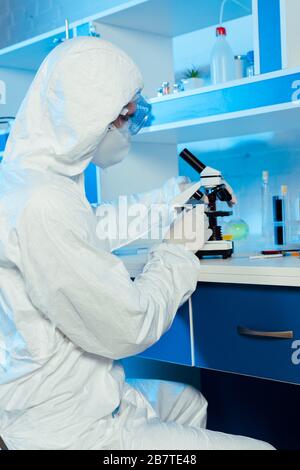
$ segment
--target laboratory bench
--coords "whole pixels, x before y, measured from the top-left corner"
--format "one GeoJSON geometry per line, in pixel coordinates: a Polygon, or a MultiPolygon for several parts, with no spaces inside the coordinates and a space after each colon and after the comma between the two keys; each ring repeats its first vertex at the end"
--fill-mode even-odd
{"type": "MultiPolygon", "coordinates": [[[[140,355],[144,358],[212,370],[296,384],[300,384],[300,258],[291,257],[261,260],[251,260],[248,255],[238,255],[229,260],[214,259],[202,260],[199,271],[199,281],[196,291],[190,300],[179,309],[171,328],[156,345],[140,355]]],[[[133,278],[141,272],[146,261],[145,255],[124,257],[123,260],[133,278]]]]}
{"type": "MultiPolygon", "coordinates": [[[[300,287],[300,258],[289,257],[262,259],[250,259],[257,253],[248,253],[246,254],[238,254],[227,260],[219,259],[204,259],[200,261],[199,276],[199,282],[234,284],[244,284],[274,286],[300,287]]],[[[147,261],[147,254],[143,253],[144,254],[121,256],[121,258],[128,270],[132,278],[134,278],[141,273],[147,261]]]]}

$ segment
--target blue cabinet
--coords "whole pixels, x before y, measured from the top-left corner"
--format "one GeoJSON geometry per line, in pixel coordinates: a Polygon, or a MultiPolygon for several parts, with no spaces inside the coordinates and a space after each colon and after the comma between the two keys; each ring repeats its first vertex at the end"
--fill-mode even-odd
{"type": "Polygon", "coordinates": [[[174,363],[184,365],[192,365],[191,352],[190,326],[189,311],[189,305],[188,302],[180,308],[177,314],[170,330],[161,338],[159,342],[143,353],[139,356],[146,359],[150,359],[174,363]]]}
{"type": "Polygon", "coordinates": [[[300,384],[300,367],[299,363],[300,335],[300,290],[296,288],[218,284],[208,284],[200,284],[193,298],[193,306],[195,345],[195,364],[199,367],[300,384]],[[269,339],[262,337],[240,335],[239,328],[244,328],[260,332],[293,332],[293,339],[269,339]]]}

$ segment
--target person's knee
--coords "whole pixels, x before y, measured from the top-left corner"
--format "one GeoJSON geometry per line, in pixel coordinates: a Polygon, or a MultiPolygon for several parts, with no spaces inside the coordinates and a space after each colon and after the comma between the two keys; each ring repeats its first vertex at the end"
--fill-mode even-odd
{"type": "Polygon", "coordinates": [[[258,449],[256,450],[274,450],[272,451],[276,450],[275,447],[274,447],[270,444],[266,442],[262,441],[256,441],[258,444],[258,449]]]}
{"type": "Polygon", "coordinates": [[[177,421],[189,426],[199,428],[206,428],[207,420],[207,414],[208,402],[200,391],[195,388],[191,386],[186,386],[182,395],[180,399],[183,412],[182,413],[182,419],[177,421]]]}
{"type": "MultiPolygon", "coordinates": [[[[243,437],[239,436],[237,440],[237,449],[240,450],[276,450],[272,445],[264,441],[259,440],[248,437],[243,437]]],[[[237,437],[231,436],[235,439],[237,437]]]]}
{"type": "Polygon", "coordinates": [[[208,404],[207,400],[201,392],[192,386],[188,385],[189,386],[186,386],[185,392],[188,398],[189,402],[193,403],[199,409],[203,409],[207,410],[208,404]]]}

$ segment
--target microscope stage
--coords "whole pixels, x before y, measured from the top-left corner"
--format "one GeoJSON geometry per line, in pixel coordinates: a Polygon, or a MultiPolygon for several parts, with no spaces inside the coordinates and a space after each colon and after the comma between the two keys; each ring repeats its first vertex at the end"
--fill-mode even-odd
{"type": "Polygon", "coordinates": [[[210,241],[205,244],[205,245],[197,254],[198,258],[211,257],[216,257],[220,256],[224,259],[226,259],[231,257],[234,251],[234,246],[232,241],[210,241]]]}

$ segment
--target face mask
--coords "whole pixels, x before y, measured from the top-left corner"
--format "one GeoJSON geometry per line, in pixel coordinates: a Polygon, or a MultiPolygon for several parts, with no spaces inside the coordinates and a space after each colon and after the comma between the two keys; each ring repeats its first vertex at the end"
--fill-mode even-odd
{"type": "Polygon", "coordinates": [[[112,125],[111,125],[107,133],[99,145],[94,155],[92,162],[97,166],[103,169],[107,168],[121,162],[129,153],[131,141],[130,134],[128,130],[128,126],[119,129],[112,125]]]}

